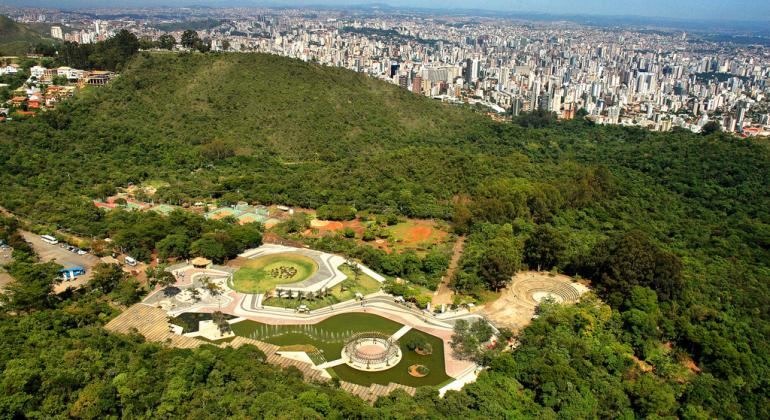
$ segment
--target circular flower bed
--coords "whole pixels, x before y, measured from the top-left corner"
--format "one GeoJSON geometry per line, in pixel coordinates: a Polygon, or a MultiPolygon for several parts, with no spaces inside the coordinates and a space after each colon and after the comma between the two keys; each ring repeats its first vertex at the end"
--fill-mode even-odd
{"type": "Polygon", "coordinates": [[[410,366],[409,365],[408,372],[410,376],[421,378],[427,376],[430,372],[430,371],[426,366],[419,364],[414,364],[410,366]]]}

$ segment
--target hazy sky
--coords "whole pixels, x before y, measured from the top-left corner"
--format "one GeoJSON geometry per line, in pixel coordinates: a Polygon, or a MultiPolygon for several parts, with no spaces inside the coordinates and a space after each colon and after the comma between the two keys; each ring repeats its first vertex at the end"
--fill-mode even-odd
{"type": "Polygon", "coordinates": [[[339,6],[343,5],[375,3],[391,5],[434,8],[479,9],[528,12],[538,12],[556,14],[621,15],[691,19],[719,19],[763,21],[770,21],[770,0],[764,0],[474,0],[354,0],[350,1],[338,0],[125,0],[121,1],[87,0],[0,0],[0,4],[66,8],[91,7],[207,5],[211,6],[248,5],[330,5],[339,6]]]}

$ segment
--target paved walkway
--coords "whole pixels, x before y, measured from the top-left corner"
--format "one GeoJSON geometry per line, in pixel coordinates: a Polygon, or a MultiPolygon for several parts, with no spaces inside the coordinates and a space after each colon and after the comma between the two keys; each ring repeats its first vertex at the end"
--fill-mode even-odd
{"type": "Polygon", "coordinates": [[[341,365],[346,363],[345,359],[340,358],[335,360],[326,362],[321,364],[316,367],[320,369],[325,369],[341,365]]]}
{"type": "Polygon", "coordinates": [[[398,340],[402,337],[409,331],[413,328],[409,325],[405,325],[390,337],[393,341],[398,340]]]}

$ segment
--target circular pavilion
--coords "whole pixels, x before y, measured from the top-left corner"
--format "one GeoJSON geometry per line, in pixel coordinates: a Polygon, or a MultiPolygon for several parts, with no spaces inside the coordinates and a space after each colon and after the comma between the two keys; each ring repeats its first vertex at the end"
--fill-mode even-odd
{"type": "Polygon", "coordinates": [[[343,348],[341,356],[347,365],[358,370],[372,372],[384,371],[393,367],[402,359],[403,355],[397,340],[392,339],[390,335],[378,332],[363,332],[352,335],[348,340],[343,348]]]}

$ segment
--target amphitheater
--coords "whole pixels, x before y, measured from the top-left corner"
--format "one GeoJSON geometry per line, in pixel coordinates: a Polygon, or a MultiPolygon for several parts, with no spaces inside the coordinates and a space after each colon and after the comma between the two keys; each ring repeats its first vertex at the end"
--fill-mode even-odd
{"type": "Polygon", "coordinates": [[[579,300],[581,295],[588,290],[585,286],[574,282],[569,277],[562,275],[555,275],[545,272],[523,272],[516,275],[508,288],[504,290],[500,298],[484,307],[483,311],[496,325],[514,329],[520,329],[527,325],[531,320],[539,303],[546,298],[550,298],[559,303],[573,303],[579,300]]]}

